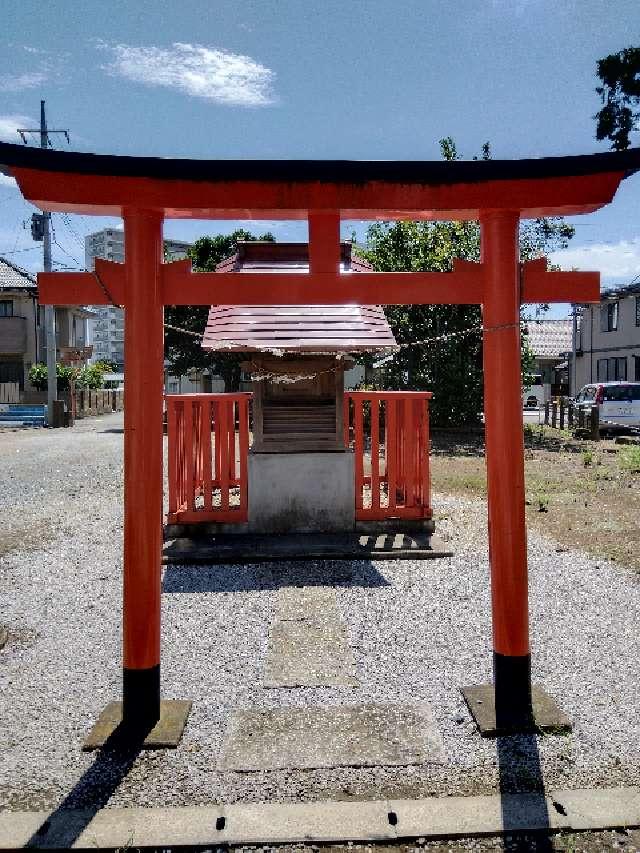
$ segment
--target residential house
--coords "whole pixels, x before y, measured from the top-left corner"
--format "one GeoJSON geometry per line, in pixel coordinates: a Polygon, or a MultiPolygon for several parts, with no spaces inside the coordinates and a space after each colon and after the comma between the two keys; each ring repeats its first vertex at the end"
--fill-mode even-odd
{"type": "Polygon", "coordinates": [[[569,319],[530,321],[527,326],[527,343],[534,357],[533,365],[531,370],[534,380],[531,386],[525,390],[525,401],[531,395],[536,396],[539,405],[554,397],[568,394],[568,385],[567,354],[572,348],[572,321],[569,319]]]}
{"type": "Polygon", "coordinates": [[[574,394],[587,383],[613,381],[640,381],[640,283],[621,287],[608,289],[601,294],[600,304],[583,306],[579,308],[576,342],[576,386],[574,394]]]}
{"type": "MultiPolygon", "coordinates": [[[[17,382],[22,396],[31,390],[28,380],[29,370],[34,363],[46,362],[47,356],[44,320],[44,307],[38,304],[38,292],[36,279],[32,275],[0,256],[0,384],[17,382]]],[[[81,306],[65,306],[55,308],[57,360],[70,348],[85,349],[87,338],[87,320],[94,314],[81,306]]]]}

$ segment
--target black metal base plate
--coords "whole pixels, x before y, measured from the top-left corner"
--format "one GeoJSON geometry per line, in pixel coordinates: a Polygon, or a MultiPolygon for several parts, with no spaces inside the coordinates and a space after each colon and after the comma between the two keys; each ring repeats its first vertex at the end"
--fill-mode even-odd
{"type": "Polygon", "coordinates": [[[161,700],[161,718],[150,731],[144,733],[128,731],[122,723],[122,702],[110,702],[101,713],[98,720],[83,743],[82,751],[92,751],[105,746],[107,742],[112,743],[117,739],[126,742],[138,741],[141,749],[151,749],[176,748],[182,736],[192,704],[189,700],[161,700]]]}
{"type": "Polygon", "coordinates": [[[565,734],[571,731],[572,725],[570,721],[553,700],[541,687],[532,686],[532,718],[522,720],[511,725],[498,727],[496,723],[495,692],[492,684],[478,686],[464,687],[461,691],[471,714],[478,727],[480,734],[484,737],[494,737],[513,734],[542,732],[552,734],[565,734]]]}

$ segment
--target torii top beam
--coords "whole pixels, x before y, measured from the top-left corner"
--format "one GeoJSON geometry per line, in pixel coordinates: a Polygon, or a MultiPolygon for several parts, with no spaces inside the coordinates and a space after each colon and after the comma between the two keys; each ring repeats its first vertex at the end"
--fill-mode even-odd
{"type": "Polygon", "coordinates": [[[272,218],[289,219],[306,218],[309,210],[337,210],[344,219],[478,219],[481,210],[498,209],[517,210],[522,218],[589,213],[610,202],[621,180],[640,169],[640,150],[521,160],[436,161],[200,160],[120,156],[53,151],[0,143],[0,170],[15,177],[24,196],[43,210],[120,216],[128,205],[160,211],[166,218],[259,219],[272,218]]]}
{"type": "MultiPolygon", "coordinates": [[[[483,304],[485,265],[458,262],[453,273],[371,273],[354,278],[339,274],[335,262],[341,218],[374,219],[475,219],[504,210],[523,218],[593,212],[611,201],[622,179],[640,169],[640,149],[598,154],[509,161],[260,161],[167,159],[60,152],[0,143],[0,170],[15,177],[24,196],[43,210],[102,215],[123,215],[128,211],[143,209],[168,218],[310,219],[311,273],[281,276],[260,274],[243,276],[242,302],[257,304],[345,304],[351,302],[386,304],[434,303],[483,304]]],[[[189,262],[161,266],[161,299],[164,304],[235,303],[240,297],[234,275],[191,274],[189,262]]],[[[545,261],[524,265],[521,274],[521,302],[597,301],[600,295],[598,273],[549,273],[545,261]]],[[[41,302],[58,304],[109,302],[102,286],[91,274],[40,274],[41,302]]],[[[125,270],[117,265],[96,264],[112,299],[125,303],[125,270]]]]}

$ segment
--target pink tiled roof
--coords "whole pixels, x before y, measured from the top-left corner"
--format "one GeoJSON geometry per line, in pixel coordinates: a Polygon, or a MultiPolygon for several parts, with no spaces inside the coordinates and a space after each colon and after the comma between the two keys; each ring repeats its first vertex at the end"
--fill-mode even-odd
{"type": "MultiPolygon", "coordinates": [[[[396,342],[381,306],[357,306],[284,305],[276,306],[220,305],[211,307],[202,344],[204,349],[222,351],[341,352],[376,351],[395,348],[396,342]]],[[[217,272],[230,271],[299,272],[308,271],[308,245],[287,243],[248,243],[241,243],[237,254],[218,265],[217,272]]],[[[370,264],[351,252],[351,243],[342,243],[341,248],[341,267],[343,271],[355,272],[371,270],[370,264]]]]}

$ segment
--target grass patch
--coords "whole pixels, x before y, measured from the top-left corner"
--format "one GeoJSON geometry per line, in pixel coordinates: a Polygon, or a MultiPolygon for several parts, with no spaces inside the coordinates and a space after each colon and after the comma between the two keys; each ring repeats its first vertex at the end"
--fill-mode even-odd
{"type": "MultiPolygon", "coordinates": [[[[527,522],[530,527],[543,533],[562,545],[582,549],[595,556],[610,559],[640,571],[640,461],[640,447],[615,445],[612,441],[590,442],[578,441],[535,426],[525,427],[525,477],[527,522]]],[[[455,440],[433,435],[432,488],[437,492],[482,498],[486,496],[486,480],[483,437],[457,436],[455,440]]]]}

